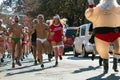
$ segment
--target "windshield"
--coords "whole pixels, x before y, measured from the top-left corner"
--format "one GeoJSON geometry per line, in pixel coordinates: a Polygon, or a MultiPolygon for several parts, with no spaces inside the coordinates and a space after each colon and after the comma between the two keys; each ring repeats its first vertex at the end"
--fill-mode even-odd
{"type": "Polygon", "coordinates": [[[73,36],[74,35],[75,37],[77,30],[73,30],[75,29],[71,30],[66,30],[66,31],[65,35],[68,36],[73,36]]]}

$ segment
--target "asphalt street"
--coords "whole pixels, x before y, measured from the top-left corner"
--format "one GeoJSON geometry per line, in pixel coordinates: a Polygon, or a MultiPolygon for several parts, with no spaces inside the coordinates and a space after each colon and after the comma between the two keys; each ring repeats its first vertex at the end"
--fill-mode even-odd
{"type": "MultiPolygon", "coordinates": [[[[109,70],[108,74],[105,75],[104,76],[102,67],[99,66],[98,62],[98,58],[97,56],[93,62],[90,58],[90,55],[88,58],[76,57],[73,56],[73,52],[68,52],[64,57],[63,55],[63,60],[59,60],[59,65],[57,67],[53,67],[55,62],[55,61],[54,57],[51,62],[48,61],[47,56],[48,55],[44,55],[44,69],[41,68],[40,65],[34,65],[33,58],[32,54],[29,54],[27,58],[22,61],[22,66],[16,66],[13,70],[11,67],[11,59],[5,59],[5,62],[1,68],[0,66],[0,80],[120,80],[120,72],[117,73],[112,70],[112,65],[113,61],[112,60],[112,56],[110,57],[109,62],[109,70]]],[[[118,63],[118,69],[120,69],[120,63],[118,63]]]]}

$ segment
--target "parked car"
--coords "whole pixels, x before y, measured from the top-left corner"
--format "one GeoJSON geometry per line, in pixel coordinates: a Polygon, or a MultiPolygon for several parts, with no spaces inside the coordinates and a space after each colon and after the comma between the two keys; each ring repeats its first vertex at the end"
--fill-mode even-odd
{"type": "MultiPolygon", "coordinates": [[[[84,24],[78,27],[80,28],[77,30],[77,32],[73,45],[73,52],[75,57],[79,57],[77,56],[81,55],[81,57],[88,57],[89,54],[94,53],[95,55],[96,51],[95,49],[94,51],[93,45],[95,44],[91,44],[89,41],[89,40],[91,36],[91,34],[89,34],[89,30],[90,26],[91,23],[87,23],[89,24],[84,24]]],[[[113,45],[111,43],[110,47],[110,51],[109,52],[111,53],[113,49],[113,45]]]]}
{"type": "Polygon", "coordinates": [[[65,52],[72,51],[73,51],[73,44],[75,37],[78,27],[68,27],[64,32],[63,40],[64,46],[64,53],[62,54],[65,54],[65,52]]]}
{"type": "Polygon", "coordinates": [[[89,43],[89,38],[90,40],[91,35],[89,35],[89,31],[90,23],[86,24],[84,24],[80,26],[79,27],[78,31],[77,32],[76,37],[73,44],[73,52],[75,57],[79,57],[77,56],[80,55],[84,57],[87,57],[89,53],[92,53],[93,51],[93,45],[89,43]]]}

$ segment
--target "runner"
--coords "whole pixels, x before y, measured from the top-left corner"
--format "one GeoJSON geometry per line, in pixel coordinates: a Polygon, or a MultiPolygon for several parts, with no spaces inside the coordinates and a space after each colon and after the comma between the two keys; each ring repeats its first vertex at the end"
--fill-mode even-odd
{"type": "MultiPolygon", "coordinates": [[[[93,30],[95,37],[95,42],[96,48],[101,58],[103,58],[103,65],[104,69],[103,73],[105,74],[108,73],[108,69],[109,65],[108,64],[109,54],[109,50],[110,44],[114,44],[114,48],[113,53],[115,55],[120,54],[119,49],[120,51],[120,37],[119,39],[120,35],[120,13],[119,15],[120,11],[120,7],[117,2],[117,0],[100,0],[100,2],[95,8],[94,1],[95,0],[88,0],[89,6],[90,7],[86,10],[85,15],[87,19],[93,23],[93,30]]],[[[113,64],[113,70],[116,72],[118,72],[117,67],[117,59],[114,55],[113,64]]]]}
{"type": "MultiPolygon", "coordinates": [[[[91,59],[94,60],[94,59],[97,53],[98,55],[98,52],[96,50],[95,42],[94,39],[93,28],[93,24],[91,22],[89,30],[89,34],[91,35],[91,39],[90,37],[89,42],[93,45],[94,53],[93,51],[91,59]]],[[[99,55],[99,66],[102,66],[102,61],[103,61],[101,57],[99,55]]]]}
{"type": "MultiPolygon", "coordinates": [[[[32,32],[31,39],[32,51],[32,53],[34,57],[34,65],[37,65],[37,60],[36,47],[36,39],[37,37],[36,32],[35,30],[33,34],[32,32]]],[[[33,26],[32,27],[33,29],[36,25],[37,23],[38,25],[38,20],[36,19],[34,19],[32,24],[33,26]]]]}
{"type": "Polygon", "coordinates": [[[24,58],[25,54],[27,58],[27,56],[30,50],[29,49],[30,44],[29,46],[30,42],[29,44],[30,40],[29,33],[28,28],[28,27],[23,27],[23,32],[22,45],[22,51],[23,55],[22,56],[22,60],[26,58],[25,57],[24,58]]]}
{"type": "Polygon", "coordinates": [[[7,57],[10,57],[11,59],[12,51],[12,44],[13,44],[11,40],[12,33],[11,35],[10,33],[8,37],[7,35],[6,44],[6,49],[8,53],[7,57]]]}
{"type": "MultiPolygon", "coordinates": [[[[49,51],[48,55],[48,59],[50,62],[54,54],[53,53],[52,44],[51,43],[51,39],[48,39],[49,44],[48,53],[49,51]]],[[[46,20],[46,22],[50,27],[50,20],[46,20]]]]}
{"type": "Polygon", "coordinates": [[[0,19],[0,65],[3,61],[4,63],[4,59],[3,59],[5,54],[4,54],[6,49],[5,42],[5,37],[7,33],[7,31],[2,25],[3,21],[4,20],[0,19]]]}
{"type": "Polygon", "coordinates": [[[62,38],[63,34],[63,26],[60,21],[60,17],[57,13],[53,18],[53,22],[51,26],[50,25],[51,37],[51,41],[53,48],[56,62],[55,63],[54,67],[56,67],[58,64],[58,58],[59,56],[60,60],[62,60],[62,56],[64,48],[63,43],[63,38],[62,40],[63,36],[62,38]]]}
{"type": "Polygon", "coordinates": [[[37,39],[36,44],[36,51],[38,52],[36,52],[38,56],[38,60],[40,63],[42,68],[44,68],[43,62],[43,58],[42,53],[43,55],[43,49],[45,53],[48,54],[48,49],[47,51],[48,47],[48,43],[47,39],[49,38],[49,31],[50,33],[48,25],[45,23],[44,22],[44,16],[41,14],[40,14],[37,16],[38,22],[36,25],[33,29],[35,31],[36,31],[37,37],[36,41],[37,39]]]}
{"type": "Polygon", "coordinates": [[[11,39],[13,43],[12,46],[12,68],[15,68],[15,62],[14,61],[16,57],[16,63],[20,66],[21,66],[21,62],[20,61],[22,53],[21,50],[21,46],[22,48],[21,44],[22,34],[23,34],[22,29],[22,25],[19,24],[19,20],[18,16],[15,16],[14,20],[15,18],[15,23],[9,27],[9,34],[13,33],[12,34],[11,39]]]}

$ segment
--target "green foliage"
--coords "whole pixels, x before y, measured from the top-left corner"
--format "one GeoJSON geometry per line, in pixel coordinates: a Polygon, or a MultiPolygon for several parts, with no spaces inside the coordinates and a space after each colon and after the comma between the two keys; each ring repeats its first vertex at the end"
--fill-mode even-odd
{"type": "MultiPolygon", "coordinates": [[[[52,18],[54,14],[58,14],[62,17],[60,18],[64,18],[64,17],[68,19],[68,24],[71,26],[76,26],[80,25],[82,21],[79,20],[82,20],[83,17],[81,16],[84,16],[84,12],[83,8],[85,7],[86,0],[38,0],[34,2],[37,2],[32,5],[33,6],[37,6],[39,7],[35,7],[36,8],[31,10],[31,8],[29,12],[28,10],[28,14],[33,17],[35,17],[39,14],[41,13],[44,14],[46,19],[50,19],[52,18]]],[[[26,6],[29,7],[29,6],[30,5],[26,6]]],[[[29,0],[31,1],[33,0],[29,0]]],[[[33,7],[31,7],[33,8],[35,8],[33,7]]]]}
{"type": "MultiPolygon", "coordinates": [[[[41,13],[45,15],[45,19],[52,19],[52,18],[54,14],[58,14],[62,17],[60,18],[64,18],[64,17],[68,19],[68,25],[71,26],[79,26],[81,24],[86,23],[86,20],[84,14],[85,11],[88,6],[87,0],[29,0],[26,2],[28,3],[28,1],[30,1],[32,2],[33,1],[33,4],[32,5],[28,5],[27,7],[32,6],[30,9],[29,14],[30,16],[35,17],[39,14],[41,13]]],[[[98,0],[94,0],[96,4],[100,1],[98,0]]]]}

